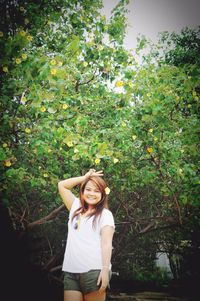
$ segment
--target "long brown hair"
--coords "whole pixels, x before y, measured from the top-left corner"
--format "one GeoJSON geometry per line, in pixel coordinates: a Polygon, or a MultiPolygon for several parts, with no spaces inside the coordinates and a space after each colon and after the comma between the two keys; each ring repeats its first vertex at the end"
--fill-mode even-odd
{"type": "Polygon", "coordinates": [[[88,205],[85,201],[83,196],[86,184],[90,181],[94,183],[94,185],[98,188],[101,193],[101,200],[96,204],[94,206],[95,211],[88,216],[88,218],[94,216],[93,225],[94,228],[96,225],[97,218],[100,217],[102,212],[104,208],[108,208],[108,196],[106,193],[105,189],[107,186],[106,182],[101,177],[97,176],[91,176],[81,183],[79,194],[80,199],[81,203],[81,207],[80,207],[75,211],[73,215],[72,220],[78,215],[87,211],[88,205]]]}

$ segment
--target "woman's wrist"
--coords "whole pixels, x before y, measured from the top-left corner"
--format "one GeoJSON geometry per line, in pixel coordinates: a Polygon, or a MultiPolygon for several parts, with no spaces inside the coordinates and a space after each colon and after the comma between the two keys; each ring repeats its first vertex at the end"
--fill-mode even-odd
{"type": "Polygon", "coordinates": [[[102,268],[102,270],[105,269],[109,270],[109,266],[103,265],[102,268]]]}
{"type": "Polygon", "coordinates": [[[89,176],[86,174],[82,176],[85,181],[89,176]]]}

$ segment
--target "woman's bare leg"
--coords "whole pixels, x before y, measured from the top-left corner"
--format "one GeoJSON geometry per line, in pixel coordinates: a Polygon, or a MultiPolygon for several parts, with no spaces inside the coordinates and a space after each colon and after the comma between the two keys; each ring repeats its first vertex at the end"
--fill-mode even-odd
{"type": "Polygon", "coordinates": [[[105,291],[103,292],[96,291],[94,292],[89,293],[85,295],[84,296],[84,301],[105,301],[106,297],[106,293],[105,291]]]}
{"type": "Polygon", "coordinates": [[[82,293],[80,291],[66,290],[64,292],[64,301],[82,301],[84,300],[83,297],[82,293]]]}

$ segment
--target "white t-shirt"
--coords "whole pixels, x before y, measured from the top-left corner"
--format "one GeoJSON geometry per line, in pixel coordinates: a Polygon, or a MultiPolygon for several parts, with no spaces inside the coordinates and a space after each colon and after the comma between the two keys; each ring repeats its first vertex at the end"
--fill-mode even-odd
{"type": "Polygon", "coordinates": [[[104,208],[102,212],[101,217],[96,219],[96,228],[93,227],[93,222],[94,216],[90,217],[79,217],[79,225],[78,229],[75,229],[75,225],[77,221],[76,217],[71,221],[74,211],[81,207],[80,200],[76,197],[73,203],[69,214],[67,242],[62,269],[64,271],[75,273],[81,273],[86,272],[92,269],[102,269],[101,240],[100,230],[105,226],[108,225],[115,227],[114,223],[114,219],[112,214],[110,210],[104,208]]]}

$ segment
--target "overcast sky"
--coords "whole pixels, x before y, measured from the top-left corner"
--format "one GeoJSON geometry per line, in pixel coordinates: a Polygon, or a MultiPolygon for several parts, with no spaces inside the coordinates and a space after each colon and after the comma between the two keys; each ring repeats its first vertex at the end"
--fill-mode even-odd
{"type": "MultiPolygon", "coordinates": [[[[188,27],[193,28],[200,25],[200,0],[130,0],[129,4],[127,7],[129,11],[128,16],[128,31],[127,36],[125,40],[125,46],[129,49],[134,49],[136,45],[136,38],[139,33],[143,34],[155,42],[157,38],[158,32],[167,31],[173,31],[180,32],[181,29],[187,26],[188,27]]],[[[118,0],[103,0],[104,4],[104,8],[101,13],[105,15],[109,19],[111,12],[112,8],[118,3],[118,0]]]]}

